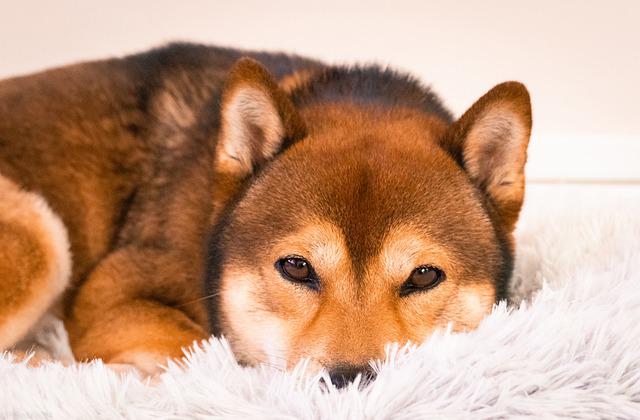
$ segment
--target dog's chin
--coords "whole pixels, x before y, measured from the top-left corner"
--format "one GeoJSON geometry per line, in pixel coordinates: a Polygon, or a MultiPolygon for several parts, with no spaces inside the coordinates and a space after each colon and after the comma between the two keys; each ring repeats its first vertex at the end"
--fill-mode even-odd
{"type": "Polygon", "coordinates": [[[246,346],[241,345],[236,341],[230,340],[233,354],[236,361],[239,366],[248,368],[265,367],[272,367],[281,370],[286,370],[288,363],[279,359],[279,363],[273,363],[273,357],[270,357],[264,349],[247,349],[246,346]]]}

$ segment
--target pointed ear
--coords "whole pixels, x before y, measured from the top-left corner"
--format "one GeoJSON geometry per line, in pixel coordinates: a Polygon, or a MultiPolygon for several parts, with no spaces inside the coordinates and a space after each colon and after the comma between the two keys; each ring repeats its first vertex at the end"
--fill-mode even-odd
{"type": "Polygon", "coordinates": [[[241,58],[230,71],[222,96],[221,115],[221,124],[216,151],[215,172],[240,180],[251,174],[259,166],[273,157],[281,148],[284,142],[303,137],[305,133],[304,125],[295,108],[285,92],[281,90],[269,72],[257,62],[248,58],[241,58]]]}
{"type": "Polygon", "coordinates": [[[530,97],[523,84],[516,82],[505,82],[493,88],[482,97],[456,122],[451,126],[444,139],[442,144],[462,166],[476,186],[488,196],[495,208],[502,225],[506,232],[512,232],[518,217],[523,202],[525,181],[524,170],[532,123],[530,97]]]}

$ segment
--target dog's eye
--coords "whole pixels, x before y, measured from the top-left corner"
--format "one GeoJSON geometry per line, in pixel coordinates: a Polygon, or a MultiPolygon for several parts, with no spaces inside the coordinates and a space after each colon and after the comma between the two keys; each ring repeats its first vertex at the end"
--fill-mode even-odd
{"type": "Polygon", "coordinates": [[[313,269],[308,261],[303,258],[295,256],[291,256],[280,259],[276,263],[276,267],[284,278],[290,281],[303,284],[315,290],[318,290],[318,280],[313,269]]]}
{"type": "Polygon", "coordinates": [[[400,291],[400,296],[406,296],[415,292],[428,290],[434,288],[444,280],[445,276],[443,271],[435,267],[427,265],[423,265],[414,269],[410,276],[402,285],[400,291]]]}

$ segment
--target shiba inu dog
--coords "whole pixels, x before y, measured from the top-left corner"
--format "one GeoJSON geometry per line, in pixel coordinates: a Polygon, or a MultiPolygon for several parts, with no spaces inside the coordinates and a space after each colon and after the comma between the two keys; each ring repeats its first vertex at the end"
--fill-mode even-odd
{"type": "Polygon", "coordinates": [[[386,342],[423,341],[434,329],[451,324],[458,331],[473,329],[506,292],[514,251],[512,234],[523,200],[526,151],[531,129],[531,110],[528,92],[519,82],[507,82],[492,88],[456,121],[433,93],[408,75],[374,67],[336,67],[299,57],[179,44],[137,55],[70,66],[0,82],[0,350],[15,348],[43,315],[53,311],[64,319],[77,360],[100,358],[109,363],[131,365],[151,375],[168,358],[181,357],[182,349],[213,334],[226,336],[240,362],[250,364],[270,363],[287,369],[303,357],[328,370],[338,385],[367,370],[368,361],[383,356],[386,342]]]}

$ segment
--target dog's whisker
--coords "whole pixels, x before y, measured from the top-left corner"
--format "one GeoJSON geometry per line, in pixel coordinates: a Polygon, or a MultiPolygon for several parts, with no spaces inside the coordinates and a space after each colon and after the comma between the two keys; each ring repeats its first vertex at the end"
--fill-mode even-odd
{"type": "Polygon", "coordinates": [[[281,366],[278,366],[278,365],[266,362],[259,363],[261,364],[259,365],[262,366],[274,369],[280,372],[284,372],[287,370],[281,366]]]}
{"type": "Polygon", "coordinates": [[[210,299],[219,295],[221,294],[218,292],[217,292],[203,297],[202,297],[183,303],[175,306],[178,307],[182,307],[191,304],[210,299]]]}

